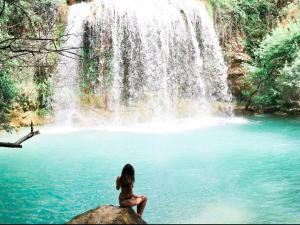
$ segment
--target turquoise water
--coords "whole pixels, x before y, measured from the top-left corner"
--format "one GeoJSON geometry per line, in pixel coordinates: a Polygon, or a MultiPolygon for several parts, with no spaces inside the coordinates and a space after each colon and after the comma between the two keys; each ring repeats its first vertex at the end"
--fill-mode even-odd
{"type": "MultiPolygon", "coordinates": [[[[137,175],[135,189],[138,194],[145,194],[150,198],[145,213],[145,219],[151,223],[300,223],[300,120],[292,119],[276,119],[265,117],[250,118],[248,123],[213,126],[171,133],[148,133],[89,131],[57,134],[45,133],[25,143],[23,150],[0,149],[0,223],[64,223],[79,213],[103,204],[117,204],[118,193],[115,189],[115,179],[125,163],[129,162],[135,166],[137,175]]],[[[13,138],[2,135],[3,140],[13,138]]]]}

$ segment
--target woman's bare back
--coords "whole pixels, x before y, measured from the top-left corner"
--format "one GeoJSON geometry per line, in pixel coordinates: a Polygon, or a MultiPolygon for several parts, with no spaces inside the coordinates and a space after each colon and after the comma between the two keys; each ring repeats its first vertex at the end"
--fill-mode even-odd
{"type": "Polygon", "coordinates": [[[119,190],[121,189],[121,192],[119,196],[119,202],[121,207],[132,207],[137,206],[137,214],[141,216],[142,216],[147,203],[147,197],[143,196],[134,195],[133,192],[133,187],[135,179],[134,174],[134,168],[129,164],[128,164],[123,168],[122,175],[116,178],[116,189],[119,190]]]}
{"type": "Polygon", "coordinates": [[[121,181],[121,177],[117,177],[116,184],[116,189],[119,190],[121,189],[121,192],[119,196],[120,206],[121,204],[121,202],[125,200],[132,199],[133,197],[133,185],[132,185],[128,187],[127,187],[123,185],[122,185],[121,181]]]}

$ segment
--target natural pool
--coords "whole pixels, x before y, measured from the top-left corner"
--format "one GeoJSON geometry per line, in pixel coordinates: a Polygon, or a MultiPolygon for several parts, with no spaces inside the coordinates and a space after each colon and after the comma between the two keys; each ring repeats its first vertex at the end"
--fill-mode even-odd
{"type": "MultiPolygon", "coordinates": [[[[137,173],[136,192],[149,196],[149,203],[145,213],[145,220],[150,223],[300,223],[300,120],[263,117],[253,117],[242,123],[234,123],[179,130],[175,132],[138,132],[89,130],[65,133],[58,133],[41,130],[44,134],[36,137],[25,143],[23,150],[0,149],[0,223],[64,223],[79,213],[103,204],[117,204],[118,193],[115,189],[115,179],[125,163],[130,162],[135,166],[137,173]]],[[[18,138],[3,135],[0,141],[18,138]]]]}

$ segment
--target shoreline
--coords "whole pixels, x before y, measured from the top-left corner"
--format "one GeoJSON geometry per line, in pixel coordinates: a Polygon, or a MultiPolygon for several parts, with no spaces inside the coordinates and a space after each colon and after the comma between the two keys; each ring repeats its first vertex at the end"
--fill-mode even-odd
{"type": "Polygon", "coordinates": [[[267,115],[282,118],[282,117],[291,118],[300,118],[300,109],[297,108],[288,110],[281,110],[276,107],[268,107],[261,109],[248,109],[248,110],[243,106],[235,106],[233,110],[235,116],[256,116],[267,115]]]}
{"type": "MultiPolygon", "coordinates": [[[[41,116],[36,114],[35,112],[30,111],[19,115],[23,115],[26,114],[31,116],[25,117],[14,117],[11,121],[10,125],[13,126],[12,133],[18,134],[21,130],[25,129],[30,127],[31,120],[33,123],[34,127],[42,127],[53,124],[53,116],[50,115],[46,116],[41,116]]],[[[290,114],[286,112],[282,111],[268,112],[268,113],[261,111],[247,110],[242,106],[235,106],[233,110],[233,118],[236,117],[247,117],[245,118],[252,117],[263,116],[276,118],[281,119],[299,119],[300,121],[300,114],[290,114]]],[[[1,133],[3,134],[8,133],[4,130],[0,130],[0,135],[1,133]]],[[[125,125],[120,125],[121,128],[125,128],[123,126],[125,125]]],[[[107,128],[107,124],[103,126],[107,128]]],[[[149,125],[149,122],[145,124],[149,125]]]]}

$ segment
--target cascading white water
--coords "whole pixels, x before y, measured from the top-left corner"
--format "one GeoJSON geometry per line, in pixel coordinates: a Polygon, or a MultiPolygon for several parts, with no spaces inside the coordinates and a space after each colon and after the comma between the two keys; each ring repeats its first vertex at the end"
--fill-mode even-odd
{"type": "MultiPolygon", "coordinates": [[[[128,120],[128,114],[131,120],[158,119],[166,119],[210,114],[214,111],[212,105],[216,102],[231,103],[231,96],[228,90],[227,79],[227,70],[214,28],[203,1],[191,0],[95,0],[88,3],[77,4],[69,8],[68,30],[75,35],[68,39],[65,45],[75,47],[83,46],[83,39],[89,39],[90,47],[97,57],[98,63],[97,69],[99,74],[97,82],[96,95],[101,96],[105,99],[105,106],[99,107],[106,115],[105,119],[120,123],[128,120]],[[109,67],[105,64],[111,64],[110,72],[105,71],[109,67]],[[110,62],[107,62],[107,55],[111,55],[110,62]]],[[[80,69],[78,60],[61,57],[61,64],[58,68],[59,74],[56,103],[57,104],[57,121],[71,121],[66,119],[75,112],[79,115],[87,112],[81,110],[79,102],[79,73],[80,69]]],[[[102,120],[100,115],[97,121],[102,120]]]]}
{"type": "Polygon", "coordinates": [[[73,123],[72,119],[78,113],[79,109],[79,104],[78,97],[80,92],[79,87],[79,62],[80,48],[82,43],[83,31],[83,24],[90,12],[86,4],[80,5],[75,5],[69,10],[67,27],[66,28],[67,37],[63,47],[66,51],[61,55],[59,57],[59,63],[57,68],[58,74],[57,83],[55,93],[55,97],[56,103],[55,107],[56,115],[56,123],[63,124],[71,126],[73,123]]]}

